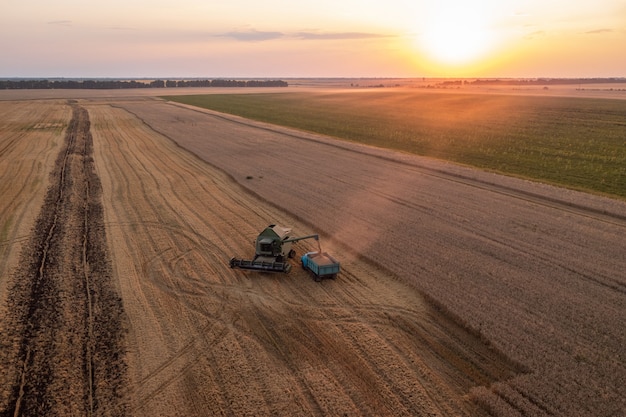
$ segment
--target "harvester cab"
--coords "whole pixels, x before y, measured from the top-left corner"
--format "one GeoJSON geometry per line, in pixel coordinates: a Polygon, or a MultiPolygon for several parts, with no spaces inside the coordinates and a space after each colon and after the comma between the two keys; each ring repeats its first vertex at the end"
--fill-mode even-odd
{"type": "Polygon", "coordinates": [[[256,256],[264,256],[276,258],[277,261],[281,261],[289,257],[292,257],[296,253],[292,250],[291,245],[290,236],[292,229],[270,224],[264,231],[260,233],[256,240],[256,256]]]}
{"type": "Polygon", "coordinates": [[[258,235],[255,244],[255,256],[252,260],[248,260],[233,258],[230,261],[230,267],[251,270],[274,272],[289,272],[292,266],[288,263],[288,259],[295,257],[295,252],[292,248],[292,243],[302,240],[311,238],[317,240],[319,245],[319,238],[318,234],[292,238],[290,235],[293,229],[271,224],[258,235]]]}

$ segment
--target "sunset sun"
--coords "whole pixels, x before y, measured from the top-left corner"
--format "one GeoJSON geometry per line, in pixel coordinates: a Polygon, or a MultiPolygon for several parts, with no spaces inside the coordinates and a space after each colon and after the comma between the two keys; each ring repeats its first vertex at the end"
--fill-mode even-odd
{"type": "Polygon", "coordinates": [[[446,65],[460,65],[469,64],[481,59],[492,49],[495,43],[495,36],[489,27],[490,23],[487,15],[475,6],[461,2],[443,2],[431,11],[426,22],[417,38],[418,45],[427,55],[433,61],[446,65]]]}

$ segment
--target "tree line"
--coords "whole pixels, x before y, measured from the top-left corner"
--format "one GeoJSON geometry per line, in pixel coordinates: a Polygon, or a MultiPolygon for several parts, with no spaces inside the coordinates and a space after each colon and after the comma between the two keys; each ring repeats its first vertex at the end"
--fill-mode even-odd
{"type": "Polygon", "coordinates": [[[281,80],[230,80],[226,79],[202,80],[161,80],[159,79],[151,81],[121,80],[69,80],[26,79],[22,80],[0,80],[0,89],[118,89],[141,88],[167,88],[190,87],[287,87],[288,83],[281,80]]]}
{"type": "Polygon", "coordinates": [[[538,78],[536,79],[477,79],[471,82],[467,81],[466,84],[471,85],[496,85],[500,84],[505,85],[560,85],[583,84],[591,84],[622,83],[626,83],[626,78],[538,78]]]}

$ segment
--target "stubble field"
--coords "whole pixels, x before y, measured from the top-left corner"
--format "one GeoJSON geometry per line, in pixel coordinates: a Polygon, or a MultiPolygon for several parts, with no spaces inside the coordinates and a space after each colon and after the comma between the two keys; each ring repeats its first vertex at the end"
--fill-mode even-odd
{"type": "MultiPolygon", "coordinates": [[[[434,161],[361,146],[150,99],[54,100],[1,102],[0,173],[5,198],[0,201],[0,289],[2,341],[0,409],[3,415],[36,415],[35,410],[61,415],[578,415],[616,415],[624,409],[626,264],[624,241],[626,206],[621,202],[505,178],[434,161]],[[297,267],[288,276],[245,272],[228,268],[230,256],[252,256],[254,238],[269,222],[292,226],[297,235],[321,232],[323,248],[341,260],[343,270],[338,279],[317,283],[297,267]],[[56,212],[43,242],[36,224],[56,212]],[[75,149],[73,131],[82,133],[86,145],[75,149]],[[34,256],[43,245],[53,262],[34,256]],[[54,321],[38,326],[41,316],[54,321]],[[88,129],[73,128],[79,119],[88,129]]],[[[304,242],[297,244],[299,254],[313,247],[304,242]]]]}

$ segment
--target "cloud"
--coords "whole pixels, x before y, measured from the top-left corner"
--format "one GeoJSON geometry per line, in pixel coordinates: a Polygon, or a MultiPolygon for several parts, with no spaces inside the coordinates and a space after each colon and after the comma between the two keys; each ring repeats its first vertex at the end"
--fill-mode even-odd
{"type": "Polygon", "coordinates": [[[354,32],[321,33],[317,32],[299,32],[292,35],[294,37],[299,39],[310,40],[347,40],[364,39],[381,38],[388,37],[388,35],[370,33],[354,32]]]}
{"type": "Polygon", "coordinates": [[[592,31],[583,32],[586,34],[595,34],[610,33],[614,31],[611,29],[603,28],[605,29],[590,30],[592,31]]]}
{"type": "Polygon", "coordinates": [[[115,31],[136,31],[137,29],[132,27],[122,26],[109,26],[107,29],[115,31]]]}
{"type": "Polygon", "coordinates": [[[538,37],[542,37],[546,35],[546,32],[542,30],[538,30],[540,31],[535,31],[528,34],[523,38],[528,39],[533,39],[538,37]]]}
{"type": "Polygon", "coordinates": [[[248,31],[233,31],[218,35],[218,36],[231,38],[238,41],[249,42],[256,42],[272,40],[283,38],[285,35],[280,32],[269,32],[253,30],[248,31]]]}
{"type": "Polygon", "coordinates": [[[254,42],[269,41],[279,39],[321,40],[348,40],[369,39],[390,37],[390,35],[372,33],[356,32],[327,32],[325,33],[317,31],[304,31],[292,33],[288,33],[273,31],[259,31],[254,29],[243,31],[233,31],[214,35],[216,36],[229,38],[244,42],[254,42]]]}
{"type": "Polygon", "coordinates": [[[72,25],[72,21],[70,20],[56,20],[54,21],[49,21],[46,23],[52,25],[65,26],[70,26],[72,25]]]}

